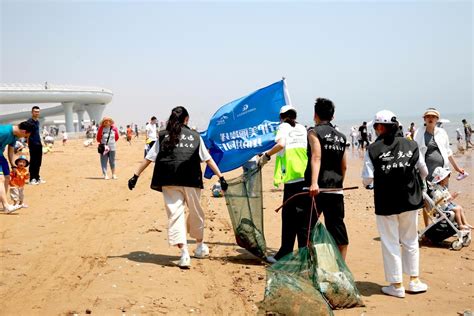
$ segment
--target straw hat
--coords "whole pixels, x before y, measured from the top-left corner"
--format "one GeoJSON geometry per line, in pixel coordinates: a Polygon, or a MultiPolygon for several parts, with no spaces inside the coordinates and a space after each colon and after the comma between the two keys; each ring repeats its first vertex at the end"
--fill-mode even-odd
{"type": "Polygon", "coordinates": [[[427,115],[431,115],[436,116],[439,120],[440,116],[440,112],[433,108],[430,108],[426,110],[423,115],[423,118],[427,116],[427,115]]]}
{"type": "Polygon", "coordinates": [[[115,124],[114,123],[114,120],[110,117],[105,117],[101,120],[100,125],[103,126],[103,125],[106,121],[110,121],[111,125],[115,124]]]}

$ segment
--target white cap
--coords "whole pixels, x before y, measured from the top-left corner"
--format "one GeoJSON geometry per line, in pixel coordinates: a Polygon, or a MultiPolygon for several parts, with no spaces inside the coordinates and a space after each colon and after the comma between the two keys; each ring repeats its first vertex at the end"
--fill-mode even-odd
{"type": "Polygon", "coordinates": [[[286,113],[287,112],[291,110],[295,112],[296,113],[297,113],[296,108],[291,105],[286,105],[282,106],[280,110],[280,114],[286,113]]]}
{"type": "Polygon", "coordinates": [[[437,167],[433,172],[432,177],[433,175],[433,181],[431,182],[438,183],[447,177],[451,172],[449,169],[441,167],[437,167]]]}
{"type": "Polygon", "coordinates": [[[394,113],[388,110],[383,110],[376,113],[374,118],[372,122],[374,124],[392,124],[396,123],[396,117],[394,113]]]}

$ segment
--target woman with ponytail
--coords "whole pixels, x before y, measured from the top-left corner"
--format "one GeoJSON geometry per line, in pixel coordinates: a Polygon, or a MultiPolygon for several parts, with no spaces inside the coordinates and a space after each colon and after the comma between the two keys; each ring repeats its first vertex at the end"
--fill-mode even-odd
{"type": "Polygon", "coordinates": [[[147,155],[132,177],[127,183],[130,190],[134,188],[139,176],[148,166],[151,162],[155,162],[155,166],[151,185],[152,189],[162,192],[169,221],[168,232],[169,245],[178,247],[181,251],[181,256],[178,266],[185,269],[190,267],[190,257],[187,246],[187,226],[191,237],[196,239],[197,246],[194,252],[194,258],[204,258],[209,256],[209,248],[203,243],[204,233],[204,212],[200,204],[200,195],[203,188],[202,172],[200,163],[204,161],[219,178],[223,191],[227,190],[228,186],[218,167],[208,152],[199,133],[188,128],[189,115],[185,107],[179,106],[173,109],[167,122],[166,129],[159,132],[158,140],[149,151],[147,155]],[[190,211],[186,222],[185,203],[190,211]]]}

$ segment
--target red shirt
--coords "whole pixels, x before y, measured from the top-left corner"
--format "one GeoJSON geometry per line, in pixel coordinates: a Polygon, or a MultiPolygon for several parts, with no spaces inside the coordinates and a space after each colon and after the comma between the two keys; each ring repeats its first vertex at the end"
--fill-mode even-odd
{"type": "Polygon", "coordinates": [[[15,172],[10,173],[10,186],[15,187],[24,187],[25,183],[29,178],[29,173],[27,169],[25,168],[21,168],[17,167],[15,172]]]}

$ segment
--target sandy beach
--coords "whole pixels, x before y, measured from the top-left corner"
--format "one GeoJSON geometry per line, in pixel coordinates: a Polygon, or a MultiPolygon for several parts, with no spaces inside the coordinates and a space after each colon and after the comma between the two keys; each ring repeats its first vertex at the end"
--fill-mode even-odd
{"type": "MultiPolygon", "coordinates": [[[[217,178],[205,182],[202,203],[207,215],[205,237],[211,252],[210,259],[192,259],[192,269],[183,271],[177,267],[179,251],[167,243],[167,219],[161,194],[149,188],[152,171],[151,165],[140,178],[135,190],[128,191],[127,181],[143,157],[144,140],[134,140],[131,146],[122,139],[118,142],[117,157],[118,180],[104,180],[101,176],[99,158],[95,147],[84,147],[81,140],[70,140],[64,148],[58,142],[53,151],[44,156],[41,174],[48,183],[35,186],[25,186],[25,200],[30,206],[10,215],[0,214],[0,297],[0,315],[157,315],[161,314],[250,315],[257,313],[256,303],[262,300],[266,281],[265,264],[236,245],[224,198],[212,198],[210,188],[217,178]]],[[[375,224],[372,192],[361,188],[345,194],[346,218],[350,241],[347,262],[354,276],[366,307],[335,311],[335,315],[455,315],[466,310],[474,310],[474,245],[459,251],[450,250],[448,242],[441,247],[422,245],[420,252],[421,279],[429,285],[428,293],[406,296],[405,300],[387,296],[380,293],[380,287],[385,284],[380,244],[375,224]]],[[[265,237],[271,251],[278,250],[280,238],[280,215],[273,212],[282,202],[282,191],[272,187],[273,161],[264,168],[265,237]]],[[[455,158],[472,175],[461,181],[451,180],[451,190],[463,192],[456,201],[464,207],[468,220],[474,224],[472,151],[455,158]]],[[[357,152],[350,152],[346,186],[361,186],[360,174],[362,162],[362,156],[357,152]]],[[[229,179],[240,174],[240,169],[224,175],[229,179]]],[[[190,251],[195,247],[191,240],[190,251]]]]}

